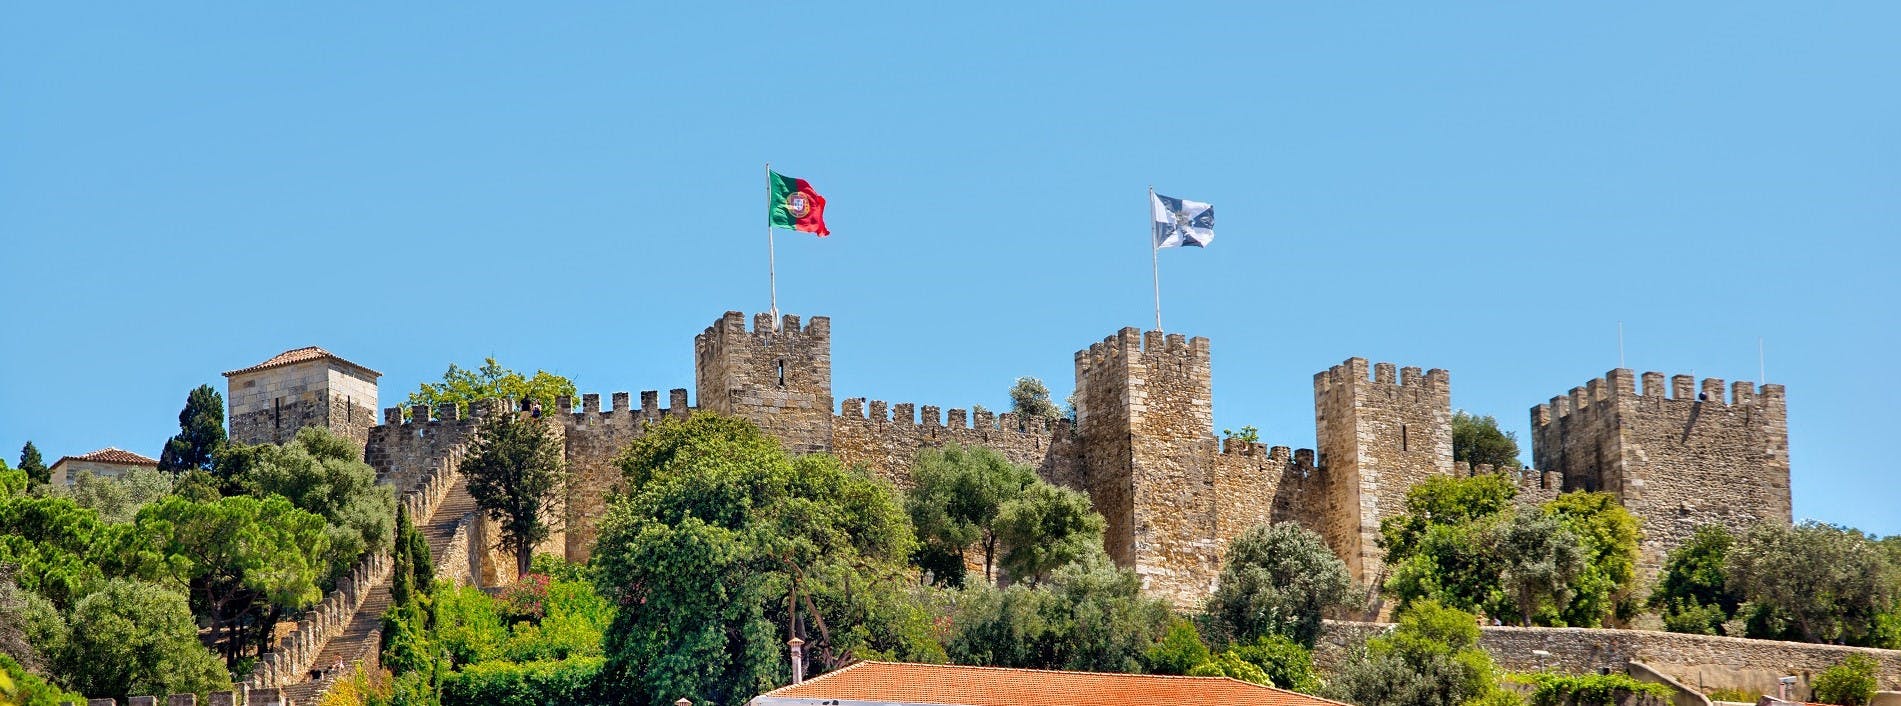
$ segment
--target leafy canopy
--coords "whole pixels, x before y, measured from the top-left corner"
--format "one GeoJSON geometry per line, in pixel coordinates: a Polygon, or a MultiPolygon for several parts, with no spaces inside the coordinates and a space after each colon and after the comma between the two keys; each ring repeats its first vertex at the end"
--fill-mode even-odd
{"type": "Polygon", "coordinates": [[[483,365],[471,371],[452,363],[439,383],[421,383],[418,390],[409,394],[402,408],[407,416],[411,405],[425,405],[432,410],[445,403],[455,403],[460,413],[467,416],[470,403],[487,399],[503,399],[518,405],[524,400],[539,402],[548,410],[554,410],[557,397],[575,398],[578,390],[569,378],[538,369],[532,377],[500,365],[495,358],[485,358],[483,365]]]}
{"type": "Polygon", "coordinates": [[[44,484],[50,482],[50,469],[45,465],[40,452],[30,439],[23,445],[17,466],[18,470],[24,471],[34,484],[44,484]]]}
{"type": "Polygon", "coordinates": [[[56,660],[74,690],[91,696],[124,699],[132,695],[187,693],[201,694],[231,687],[225,666],[199,642],[195,623],[184,596],[151,583],[117,579],[75,604],[70,621],[70,640],[56,660]]]}
{"type": "Polygon", "coordinates": [[[1751,637],[1786,637],[1812,642],[1865,645],[1885,641],[1877,631],[1901,601],[1901,578],[1881,547],[1858,531],[1842,527],[1812,521],[1793,526],[1765,522],[1754,527],[1731,552],[1726,565],[1727,588],[1738,593],[1761,613],[1752,617],[1751,637]]]}
{"type": "Polygon", "coordinates": [[[1051,400],[1049,389],[1038,377],[1019,377],[1010,389],[1008,394],[1011,400],[1012,411],[1021,419],[1026,421],[1033,418],[1053,421],[1061,417],[1062,413],[1051,400]]]}
{"type": "Polygon", "coordinates": [[[1311,648],[1319,634],[1324,613],[1353,604],[1355,587],[1344,563],[1330,550],[1319,535],[1292,522],[1252,527],[1230,543],[1217,585],[1205,608],[1210,623],[1226,641],[1244,644],[1273,636],[1283,637],[1311,648]]]}
{"type": "Polygon", "coordinates": [[[1522,465],[1518,458],[1520,452],[1514,433],[1501,431],[1495,418],[1489,415],[1481,416],[1459,410],[1454,412],[1451,426],[1454,460],[1468,463],[1475,468],[1481,464],[1488,464],[1500,469],[1520,469],[1522,465]]]}
{"type": "Polygon", "coordinates": [[[946,647],[953,662],[972,665],[1107,672],[1139,672],[1151,649],[1175,620],[1166,602],[1141,595],[1140,580],[1133,572],[1115,567],[1102,557],[1061,567],[1053,573],[1048,583],[1034,587],[1019,584],[1000,589],[986,583],[975,583],[960,591],[952,621],[952,635],[946,647]]]}
{"type": "Polygon", "coordinates": [[[1668,554],[1648,603],[1650,608],[1660,611],[1667,631],[1711,635],[1727,635],[1725,623],[1737,615],[1743,601],[1742,595],[1728,587],[1725,566],[1735,543],[1735,537],[1722,525],[1712,524],[1698,527],[1691,538],[1668,554]]]}
{"type": "Polygon", "coordinates": [[[376,482],[376,471],[362,460],[362,452],[352,440],[319,427],[304,427],[287,444],[229,445],[219,455],[218,466],[230,474],[234,487],[259,499],[275,496],[286,499],[295,507],[324,519],[329,550],[322,556],[323,571],[320,582],[345,574],[363,555],[391,548],[396,502],[393,488],[376,482]]]}
{"type": "Polygon", "coordinates": [[[212,470],[217,451],[227,442],[225,427],[225,405],[221,394],[209,385],[200,385],[189,393],[184,407],[179,414],[180,432],[166,441],[157,468],[175,475],[192,470],[212,470]]]}
{"type": "Polygon", "coordinates": [[[461,467],[469,492],[480,509],[499,522],[501,545],[515,555],[518,575],[527,575],[535,547],[547,538],[558,517],[560,491],[567,483],[561,446],[550,430],[551,421],[511,412],[500,412],[483,417],[461,467]]]}
{"type": "Polygon", "coordinates": [[[1494,703],[1511,699],[1500,699],[1497,670],[1490,657],[1476,646],[1479,634],[1473,614],[1444,606],[1430,599],[1412,603],[1401,612],[1398,625],[1391,632],[1372,638],[1349,655],[1325,690],[1327,696],[1362,706],[1457,706],[1477,702],[1494,703]]]}

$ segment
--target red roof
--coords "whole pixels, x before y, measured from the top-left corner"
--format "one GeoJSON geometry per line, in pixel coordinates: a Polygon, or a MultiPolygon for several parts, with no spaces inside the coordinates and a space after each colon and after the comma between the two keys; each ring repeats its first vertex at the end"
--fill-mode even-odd
{"type": "Polygon", "coordinates": [[[297,364],[310,361],[326,359],[334,360],[344,365],[358,369],[374,377],[380,377],[381,373],[342,358],[319,347],[310,346],[286,351],[258,364],[246,368],[222,373],[227,377],[257,371],[297,364]]]}
{"type": "Polygon", "coordinates": [[[54,466],[70,461],[79,461],[139,466],[157,466],[157,460],[132,452],[112,447],[109,447],[78,456],[65,456],[55,462],[54,466]]]}
{"type": "Polygon", "coordinates": [[[976,706],[1105,706],[1118,704],[1224,706],[1344,706],[1339,702],[1223,677],[1193,677],[1098,673],[864,661],[763,695],[759,699],[812,699],[976,706]]]}

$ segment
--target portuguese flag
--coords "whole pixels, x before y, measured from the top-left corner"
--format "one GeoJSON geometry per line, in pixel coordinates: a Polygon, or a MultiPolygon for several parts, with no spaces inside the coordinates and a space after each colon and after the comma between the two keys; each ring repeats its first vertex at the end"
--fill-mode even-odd
{"type": "Polygon", "coordinates": [[[826,202],[806,180],[784,176],[769,170],[769,192],[768,213],[770,226],[812,233],[822,237],[829,235],[823,219],[826,202]]]}

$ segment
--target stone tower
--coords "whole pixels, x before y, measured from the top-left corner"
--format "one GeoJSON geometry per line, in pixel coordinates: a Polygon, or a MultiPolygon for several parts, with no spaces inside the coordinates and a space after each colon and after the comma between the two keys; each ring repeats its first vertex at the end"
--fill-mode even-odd
{"type": "Polygon", "coordinates": [[[227,400],[231,441],[249,444],[282,443],[291,439],[302,427],[319,426],[353,440],[360,448],[366,444],[370,428],[376,424],[377,384],[380,373],[344,359],[316,346],[288,350],[257,365],[224,373],[228,383],[227,400]]]}
{"type": "Polygon", "coordinates": [[[1107,519],[1106,548],[1118,565],[1133,568],[1143,579],[1146,590],[1186,606],[1210,593],[1219,569],[1214,490],[1215,439],[1213,434],[1209,340],[1129,328],[1075,355],[1078,423],[1084,483],[1095,507],[1107,519]]]}
{"type": "Polygon", "coordinates": [[[1761,521],[1792,522],[1785,392],[1783,386],[1735,382],[1727,395],[1722,379],[1703,379],[1699,391],[1692,375],[1674,375],[1666,391],[1663,373],[1645,372],[1639,394],[1633,370],[1617,369],[1531,410],[1535,466],[1562,474],[1565,491],[1608,491],[1643,522],[1639,572],[1654,577],[1668,551],[1684,542],[1699,524],[1721,524],[1738,533],[1761,521]]]}
{"type": "Polygon", "coordinates": [[[1397,371],[1392,363],[1376,363],[1370,380],[1367,360],[1355,357],[1314,376],[1317,443],[1320,455],[1319,464],[1325,469],[1327,505],[1324,535],[1357,580],[1371,584],[1382,580],[1383,552],[1378,545],[1381,520],[1402,512],[1407,491],[1432,475],[1452,474],[1451,414],[1448,372],[1437,368],[1422,373],[1416,366],[1397,371]]]}
{"type": "Polygon", "coordinates": [[[742,312],[730,311],[695,338],[696,378],[698,409],[746,418],[780,441],[790,453],[828,452],[832,446],[833,397],[831,383],[829,317],[814,317],[801,329],[799,316],[786,315],[777,323],[770,314],[756,314],[748,332],[742,312]]]}

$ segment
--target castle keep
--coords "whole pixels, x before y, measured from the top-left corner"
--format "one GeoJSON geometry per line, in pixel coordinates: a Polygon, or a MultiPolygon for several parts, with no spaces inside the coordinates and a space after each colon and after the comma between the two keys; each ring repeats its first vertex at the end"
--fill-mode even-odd
{"type": "MultiPolygon", "coordinates": [[[[851,397],[834,402],[829,318],[727,313],[694,338],[696,407],[683,387],[670,390],[663,408],[657,391],[612,394],[606,409],[597,393],[559,402],[550,422],[560,427],[569,468],[568,521],[559,546],[574,561],[589,556],[606,495],[621,476],[611,461],[653,421],[703,410],[749,419],[796,453],[827,452],[904,487],[918,451],[951,443],[990,448],[1055,483],[1085,491],[1107,521],[1106,550],[1117,563],[1138,572],[1150,592],[1187,606],[1212,591],[1225,545],[1247,528],[1268,522],[1295,521],[1321,534],[1359,580],[1374,585],[1384,577],[1379,522],[1402,511],[1407,491],[1428,477],[1489,471],[1452,463],[1450,373],[1352,358],[1313,377],[1318,452],[1217,439],[1213,429],[1211,344],[1207,338],[1126,328],[1075,353],[1076,418],[1055,421],[851,397]]],[[[1643,395],[1636,392],[1632,371],[1619,369],[1532,410],[1534,456],[1539,470],[1518,471],[1516,479],[1528,502],[1575,490],[1610,491],[1643,521],[1646,575],[1699,524],[1720,523],[1737,530],[1761,520],[1790,521],[1786,419],[1781,386],[1737,383],[1726,399],[1721,381],[1708,380],[1693,400],[1690,377],[1678,376],[1666,397],[1660,373],[1645,373],[1643,395]]],[[[385,409],[382,425],[369,426],[368,409],[375,404],[375,372],[314,348],[294,351],[230,374],[232,437],[250,443],[286,440],[299,426],[324,426],[364,443],[366,460],[400,490],[456,469],[475,424],[451,406],[385,409]]]]}

